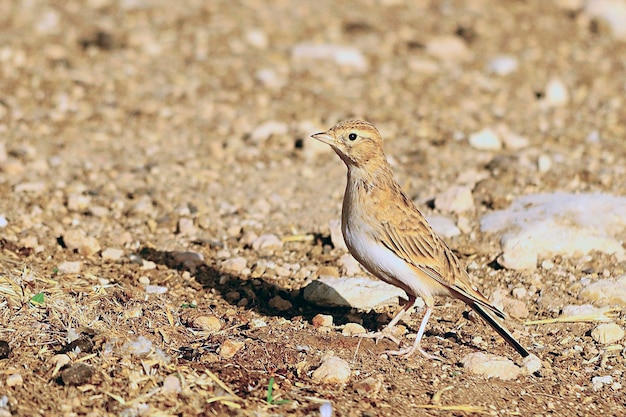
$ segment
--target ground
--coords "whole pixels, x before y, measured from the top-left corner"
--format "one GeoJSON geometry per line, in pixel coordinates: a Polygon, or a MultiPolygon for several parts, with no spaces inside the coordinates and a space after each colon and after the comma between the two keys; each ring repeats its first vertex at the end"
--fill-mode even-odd
{"type": "MultiPolygon", "coordinates": [[[[621,350],[607,350],[590,337],[594,323],[510,324],[516,334],[545,364],[540,372],[508,381],[472,375],[459,362],[469,352],[490,352],[519,361],[517,355],[459,301],[440,299],[423,342],[426,349],[442,355],[442,362],[382,355],[394,343],[344,337],[338,327],[320,330],[310,322],[317,313],[332,314],[336,326],[356,321],[373,331],[391,320],[395,307],[368,311],[319,308],[303,301],[301,290],[325,266],[333,270],[343,252],[331,244],[329,222],[339,218],[346,168],[331,150],[311,144],[308,136],[349,117],[365,118],[380,128],[398,181],[427,214],[443,214],[431,203],[436,195],[459,183],[464,176],[481,177],[472,190],[476,209],[464,214],[464,233],[447,241],[470,271],[475,284],[487,295],[523,287],[530,320],[556,317],[564,305],[580,303],[573,282],[623,275],[626,265],[607,255],[551,259],[552,267],[517,272],[498,267],[499,237],[479,232],[480,216],[508,205],[514,197],[536,192],[603,192],[624,196],[626,43],[617,39],[606,22],[588,17],[579,1],[318,1],[314,2],[254,1],[35,0],[27,2],[0,1],[0,218],[0,339],[8,342],[0,347],[0,368],[0,415],[123,415],[272,415],[319,416],[321,403],[330,400],[335,416],[462,415],[621,415],[626,413],[621,381],[625,366],[621,350]],[[485,128],[504,129],[528,140],[525,144],[484,151],[471,146],[467,137],[485,128]],[[353,372],[347,384],[316,384],[310,374],[331,353],[348,361],[353,372]],[[341,45],[361,52],[342,63],[329,56],[314,58],[301,45],[341,45]],[[518,67],[508,74],[494,74],[487,65],[500,55],[514,56],[518,67]],[[550,80],[566,87],[566,99],[549,95],[550,80]],[[593,389],[592,377],[611,375],[615,384],[593,389]],[[257,236],[277,235],[283,243],[259,247],[257,236]],[[371,376],[380,380],[380,389],[364,390],[358,383],[371,376]],[[438,52],[432,45],[439,36],[459,42],[438,52]],[[266,397],[272,377],[274,402],[266,397]],[[275,295],[292,304],[277,306],[275,295]],[[121,256],[105,250],[122,249],[121,256]]],[[[419,311],[404,323],[413,334],[419,324],[419,311]]]]}

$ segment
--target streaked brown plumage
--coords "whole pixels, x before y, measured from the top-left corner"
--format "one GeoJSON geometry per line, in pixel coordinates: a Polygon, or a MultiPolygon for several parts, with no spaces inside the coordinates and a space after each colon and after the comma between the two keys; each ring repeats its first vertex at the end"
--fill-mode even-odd
{"type": "Polygon", "coordinates": [[[468,275],[455,255],[446,244],[433,230],[416,206],[403,192],[395,180],[383,151],[382,138],[377,129],[367,121],[352,120],[339,123],[326,132],[316,134],[311,137],[330,145],[348,167],[348,179],[342,207],[342,230],[350,253],[371,273],[384,281],[399,287],[405,291],[409,299],[406,305],[377,337],[390,336],[390,330],[414,304],[417,297],[423,298],[426,310],[413,346],[389,353],[410,355],[417,350],[428,358],[439,358],[424,351],[420,345],[425,328],[434,306],[434,296],[445,295],[462,300],[480,315],[514,348],[524,357],[529,356],[528,352],[498,320],[506,316],[471,285],[468,275]]]}

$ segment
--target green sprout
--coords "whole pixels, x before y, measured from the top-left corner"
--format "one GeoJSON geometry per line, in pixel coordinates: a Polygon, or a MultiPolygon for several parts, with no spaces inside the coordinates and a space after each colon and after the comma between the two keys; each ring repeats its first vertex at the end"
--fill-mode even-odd
{"type": "Polygon", "coordinates": [[[30,305],[38,307],[43,307],[45,303],[45,298],[44,294],[40,292],[31,297],[30,301],[30,305]]]}
{"type": "Polygon", "coordinates": [[[289,400],[277,400],[273,397],[273,393],[274,377],[270,377],[268,386],[267,395],[267,403],[271,405],[277,405],[289,403],[289,400]]]}

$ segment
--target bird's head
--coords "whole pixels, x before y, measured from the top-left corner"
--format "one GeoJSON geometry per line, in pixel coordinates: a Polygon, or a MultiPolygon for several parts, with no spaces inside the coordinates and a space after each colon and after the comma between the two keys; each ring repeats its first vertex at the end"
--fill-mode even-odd
{"type": "Polygon", "coordinates": [[[382,138],[379,132],[373,125],[368,122],[359,120],[347,120],[339,123],[327,131],[312,135],[312,137],[331,146],[334,151],[338,154],[348,167],[363,167],[373,163],[378,164],[386,160],[383,151],[382,138]]]}

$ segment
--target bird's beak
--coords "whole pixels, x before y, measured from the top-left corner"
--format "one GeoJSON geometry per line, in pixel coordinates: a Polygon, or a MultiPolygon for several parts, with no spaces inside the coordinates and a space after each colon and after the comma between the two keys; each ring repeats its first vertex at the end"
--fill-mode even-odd
{"type": "Polygon", "coordinates": [[[334,136],[327,132],[320,132],[322,133],[317,133],[311,136],[313,138],[322,142],[330,145],[334,143],[334,136]]]}

